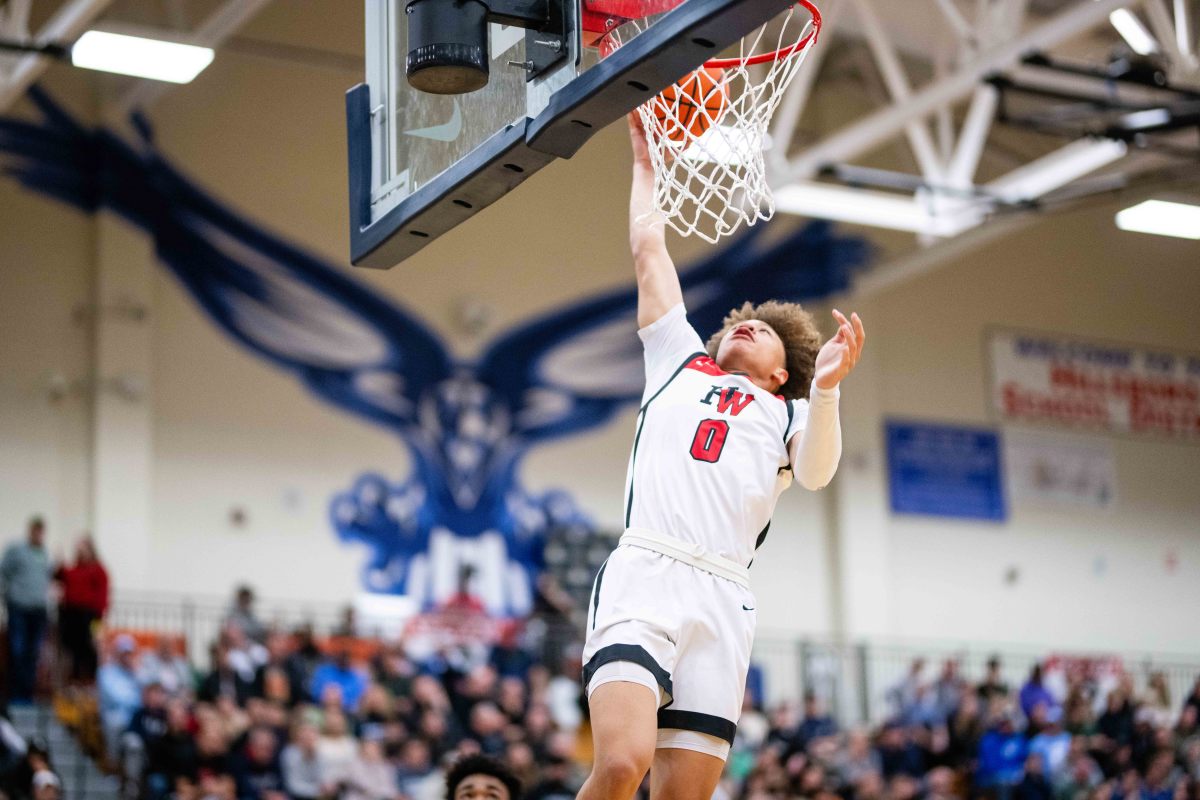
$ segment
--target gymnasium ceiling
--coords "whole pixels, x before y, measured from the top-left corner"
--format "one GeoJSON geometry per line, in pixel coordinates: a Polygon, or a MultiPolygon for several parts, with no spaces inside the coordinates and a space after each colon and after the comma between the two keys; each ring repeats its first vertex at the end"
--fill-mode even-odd
{"type": "MultiPolygon", "coordinates": [[[[936,82],[998,42],[1019,37],[1092,0],[826,0],[821,4],[832,24],[811,96],[790,135],[789,156],[834,136],[869,114],[904,105],[879,68],[878,52],[864,33],[863,14],[874,18],[899,59],[902,73],[913,94],[936,82]],[[1025,8],[1021,30],[1003,31],[1004,21],[1025,8]],[[969,25],[980,40],[973,51],[960,34],[969,25]]],[[[216,50],[248,59],[270,59],[344,74],[347,88],[363,77],[363,5],[355,0],[31,0],[28,29],[35,32],[73,6],[90,5],[102,21],[188,33],[207,29],[216,33],[216,50]]],[[[1062,148],[1063,140],[994,124],[987,135],[973,180],[979,185],[1062,148]]],[[[1129,50],[1105,20],[1055,44],[1053,56],[1101,66],[1129,50]]],[[[164,92],[180,90],[122,77],[96,74],[90,77],[102,106],[118,116],[133,103],[150,104],[164,92]]],[[[909,141],[898,135],[846,161],[920,178],[922,168],[909,141]]],[[[967,112],[969,96],[964,95],[929,116],[929,128],[941,156],[948,160],[967,112]]],[[[872,229],[870,234],[892,251],[892,243],[902,242],[899,249],[911,249],[912,235],[872,229]]],[[[1200,19],[1200,0],[1135,0],[1190,11],[1192,20],[1200,19]]],[[[0,0],[0,9],[9,14],[30,0],[0,0]]]]}

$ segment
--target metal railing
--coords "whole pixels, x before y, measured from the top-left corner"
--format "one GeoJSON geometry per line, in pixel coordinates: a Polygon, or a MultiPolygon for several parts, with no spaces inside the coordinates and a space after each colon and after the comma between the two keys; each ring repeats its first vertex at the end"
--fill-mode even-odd
{"type": "MultiPolygon", "coordinates": [[[[174,596],[161,593],[125,593],[116,595],[105,620],[107,628],[146,631],[185,637],[190,661],[201,669],[208,666],[210,645],[216,641],[232,607],[229,599],[209,596],[174,596]]],[[[326,635],[332,632],[340,621],[345,605],[293,600],[268,599],[256,601],[255,613],[265,626],[291,631],[303,625],[311,625],[316,635],[326,635]]]]}
{"type": "Polygon", "coordinates": [[[791,637],[775,634],[757,636],[752,661],[764,670],[764,699],[768,705],[796,701],[810,690],[823,699],[838,718],[847,724],[878,723],[894,712],[887,693],[907,676],[915,659],[925,660],[925,680],[935,679],[945,659],[957,660],[961,677],[970,682],[979,682],[985,675],[988,661],[995,656],[1000,661],[1004,680],[1014,692],[1024,684],[1034,666],[1051,656],[1118,663],[1140,693],[1146,687],[1151,675],[1160,671],[1165,677],[1173,708],[1178,709],[1200,675],[1200,655],[1163,655],[1115,651],[1080,651],[1067,648],[1032,648],[1015,645],[990,645],[986,643],[873,641],[838,643],[822,637],[791,637]]]}

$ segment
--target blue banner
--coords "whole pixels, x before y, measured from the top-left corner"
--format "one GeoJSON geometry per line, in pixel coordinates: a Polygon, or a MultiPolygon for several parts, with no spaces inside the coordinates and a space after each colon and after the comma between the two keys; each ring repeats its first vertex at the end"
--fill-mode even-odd
{"type": "Polygon", "coordinates": [[[999,436],[995,431],[921,423],[887,422],[886,427],[890,503],[893,513],[916,514],[997,521],[1005,521],[1007,514],[1002,478],[999,436]]]}

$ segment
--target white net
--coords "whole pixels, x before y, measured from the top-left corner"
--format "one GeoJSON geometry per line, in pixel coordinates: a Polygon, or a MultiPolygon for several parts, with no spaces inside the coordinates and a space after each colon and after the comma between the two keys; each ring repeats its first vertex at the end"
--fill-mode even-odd
{"type": "MultiPolygon", "coordinates": [[[[713,59],[637,109],[646,132],[655,176],[655,210],[639,221],[648,223],[660,219],[683,236],[695,235],[713,243],[741,228],[772,217],[775,209],[766,174],[764,151],[771,145],[768,130],[773,113],[817,38],[820,16],[808,2],[800,2],[742,40],[730,58],[713,59]]],[[[650,18],[630,20],[610,34],[600,50],[611,51],[652,23],[650,18]]]]}

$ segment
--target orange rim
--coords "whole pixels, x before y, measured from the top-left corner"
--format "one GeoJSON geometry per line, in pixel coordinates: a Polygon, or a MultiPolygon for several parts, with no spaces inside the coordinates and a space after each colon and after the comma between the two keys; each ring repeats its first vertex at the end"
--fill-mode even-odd
{"type": "Polygon", "coordinates": [[[726,69],[741,66],[756,65],[781,60],[807,48],[818,37],[822,24],[822,19],[819,9],[809,0],[797,0],[796,5],[802,6],[811,14],[811,27],[806,35],[794,44],[770,53],[761,54],[747,58],[710,59],[704,63],[705,67],[716,69],[726,69]]]}
{"type": "MultiPolygon", "coordinates": [[[[790,46],[771,52],[745,58],[710,59],[702,65],[707,68],[722,69],[761,64],[781,60],[803,50],[816,40],[822,27],[822,16],[816,5],[809,0],[799,0],[794,4],[804,7],[811,16],[811,25],[806,35],[790,46]]],[[[626,21],[640,19],[655,13],[664,13],[678,7],[685,0],[584,0],[584,9],[598,14],[608,14],[626,21]]],[[[611,33],[603,36],[598,44],[603,58],[613,52],[611,33]],[[607,48],[603,43],[608,42],[607,48]]]]}

